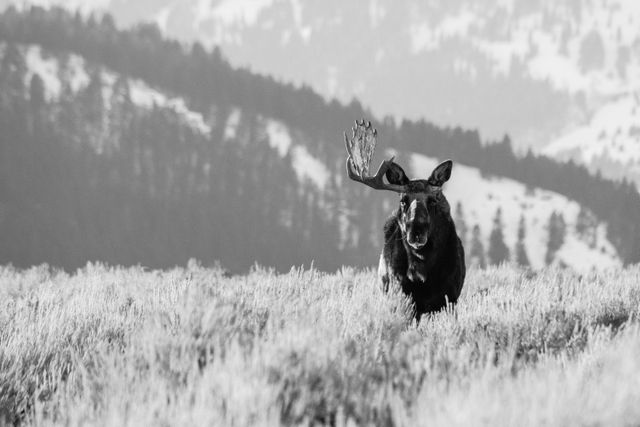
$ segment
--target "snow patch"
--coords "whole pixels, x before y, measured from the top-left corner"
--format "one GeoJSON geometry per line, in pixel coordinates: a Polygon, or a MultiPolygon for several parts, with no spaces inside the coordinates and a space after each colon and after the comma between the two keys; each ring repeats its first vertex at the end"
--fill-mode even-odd
{"type": "MultiPolygon", "coordinates": [[[[570,266],[577,271],[582,272],[588,272],[594,270],[599,271],[608,269],[622,267],[621,263],[612,259],[612,250],[608,242],[599,248],[589,248],[583,241],[578,239],[575,234],[568,233],[566,237],[563,245],[556,254],[556,260],[570,266]]],[[[604,227],[600,226],[598,231],[601,236],[604,234],[604,227]]],[[[600,237],[601,242],[603,237],[600,237]]]]}
{"type": "Polygon", "coordinates": [[[53,56],[48,57],[39,46],[26,46],[23,50],[26,65],[28,70],[26,75],[27,81],[24,83],[28,84],[32,76],[37,73],[42,78],[45,88],[45,94],[48,100],[56,99],[61,95],[62,89],[62,84],[60,80],[60,75],[63,74],[70,83],[71,88],[75,93],[88,85],[90,80],[84,59],[76,55],[71,55],[64,67],[61,67],[59,60],[53,56]]]}
{"type": "Polygon", "coordinates": [[[234,108],[231,112],[228,118],[225,126],[224,135],[224,139],[227,140],[236,139],[242,115],[240,109],[234,108]]]}
{"type": "Polygon", "coordinates": [[[438,36],[449,38],[456,37],[466,37],[471,26],[474,22],[476,18],[469,10],[464,10],[457,15],[451,15],[444,18],[441,22],[438,29],[438,36]]]}
{"type": "Polygon", "coordinates": [[[570,157],[580,162],[588,164],[599,158],[606,158],[623,165],[640,162],[640,92],[621,97],[606,104],[596,111],[589,122],[575,128],[553,141],[543,150],[544,154],[554,157],[570,157]]]}
{"type": "Polygon", "coordinates": [[[464,37],[468,34],[470,28],[477,17],[468,10],[463,10],[459,13],[445,16],[441,21],[435,24],[429,22],[425,23],[423,22],[411,26],[409,32],[411,43],[411,51],[415,54],[422,52],[436,49],[439,45],[441,40],[446,39],[464,37]]]}
{"type": "MultiPolygon", "coordinates": [[[[66,65],[62,68],[58,59],[52,56],[46,58],[40,47],[36,46],[26,46],[24,50],[25,61],[28,69],[27,80],[36,73],[43,79],[46,97],[50,100],[57,99],[62,93],[62,84],[59,77],[61,73],[65,74],[65,78],[70,81],[71,89],[76,92],[86,87],[90,80],[85,59],[76,55],[71,55],[66,65]]],[[[202,115],[189,109],[184,99],[176,97],[170,97],[159,91],[151,88],[141,80],[129,80],[130,93],[132,102],[140,107],[151,108],[155,106],[172,109],[180,116],[193,128],[204,134],[209,134],[211,129],[204,119],[202,115]]],[[[118,78],[117,74],[108,70],[103,70],[101,76],[103,84],[103,94],[105,99],[109,99],[112,93],[114,85],[118,78]]]]}
{"type": "Polygon", "coordinates": [[[19,10],[27,9],[33,6],[38,6],[49,9],[55,6],[61,6],[74,11],[78,11],[85,15],[91,14],[97,11],[106,11],[111,3],[111,0],[40,0],[18,1],[16,0],[12,2],[19,10]]]}
{"type": "Polygon", "coordinates": [[[189,109],[183,98],[172,98],[157,90],[151,88],[140,80],[133,80],[129,82],[131,99],[134,104],[148,108],[151,108],[155,106],[172,109],[186,121],[192,128],[196,129],[201,133],[206,135],[211,132],[211,128],[205,121],[202,115],[189,109]]]}
{"type": "Polygon", "coordinates": [[[27,75],[29,81],[34,74],[38,74],[44,83],[46,99],[50,100],[58,98],[61,92],[61,84],[58,75],[59,70],[57,61],[52,58],[45,59],[42,54],[40,47],[30,46],[32,47],[27,48],[24,56],[25,58],[26,65],[29,71],[27,75]]]}
{"type": "Polygon", "coordinates": [[[265,128],[269,141],[270,146],[278,151],[279,156],[284,158],[289,151],[292,144],[292,139],[286,126],[281,122],[274,120],[267,120],[265,128]]]}
{"type": "Polygon", "coordinates": [[[411,53],[416,54],[425,51],[435,50],[438,46],[438,41],[429,24],[412,25],[409,30],[409,34],[411,43],[411,53]]]}
{"type": "Polygon", "coordinates": [[[66,71],[71,83],[71,87],[74,92],[76,92],[88,85],[90,81],[90,77],[86,69],[86,65],[85,60],[81,57],[77,55],[72,55],[69,59],[66,71]]]}
{"type": "Polygon", "coordinates": [[[210,0],[200,0],[197,9],[198,10],[196,26],[202,22],[212,19],[227,25],[231,24],[240,23],[250,26],[255,24],[261,12],[272,4],[273,0],[223,0],[212,7],[210,0]]]}
{"type": "Polygon", "coordinates": [[[330,178],[330,173],[326,166],[319,160],[311,155],[305,146],[296,146],[291,149],[293,168],[299,180],[303,181],[308,180],[321,190],[324,190],[330,178]]]}
{"type": "Polygon", "coordinates": [[[312,28],[309,26],[304,26],[299,29],[299,32],[302,39],[304,43],[308,43],[311,37],[312,33],[312,28]]]}
{"type": "Polygon", "coordinates": [[[154,20],[162,32],[166,33],[170,16],[172,12],[172,5],[162,8],[156,15],[154,20]]]}
{"type": "Polygon", "coordinates": [[[387,14],[386,10],[379,0],[371,0],[369,3],[369,16],[372,28],[375,28],[382,23],[387,14]]]}

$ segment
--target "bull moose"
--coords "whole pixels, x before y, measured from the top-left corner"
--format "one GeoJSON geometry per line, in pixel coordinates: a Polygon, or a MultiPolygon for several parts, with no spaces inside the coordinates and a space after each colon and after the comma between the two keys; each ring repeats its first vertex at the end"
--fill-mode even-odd
{"type": "Polygon", "coordinates": [[[374,177],[369,175],[368,171],[375,147],[377,132],[370,124],[356,121],[352,139],[345,134],[345,140],[348,156],[346,165],[349,178],[374,189],[392,191],[400,194],[399,207],[384,224],[384,246],[380,257],[378,273],[384,292],[388,291],[390,285],[397,286],[413,301],[415,318],[419,321],[422,314],[439,311],[449,303],[455,304],[462,290],[466,271],[464,250],[450,213],[450,206],[442,191],[443,184],[450,179],[453,163],[450,159],[438,165],[427,179],[410,180],[402,168],[392,159],[383,161],[374,177]]]}

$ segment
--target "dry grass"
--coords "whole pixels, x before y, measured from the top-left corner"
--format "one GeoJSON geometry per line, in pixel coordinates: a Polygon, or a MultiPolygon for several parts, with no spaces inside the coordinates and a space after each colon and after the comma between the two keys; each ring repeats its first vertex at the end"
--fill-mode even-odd
{"type": "Polygon", "coordinates": [[[71,276],[41,267],[24,272],[0,267],[0,422],[45,425],[269,425],[322,423],[342,425],[638,425],[640,421],[640,268],[582,277],[556,270],[530,274],[507,268],[470,272],[461,301],[454,311],[440,313],[416,325],[408,323],[406,303],[397,295],[383,295],[376,287],[374,274],[346,269],[331,276],[312,271],[295,271],[283,276],[259,269],[246,276],[227,278],[218,270],[197,267],[161,272],[91,266],[71,276]]]}

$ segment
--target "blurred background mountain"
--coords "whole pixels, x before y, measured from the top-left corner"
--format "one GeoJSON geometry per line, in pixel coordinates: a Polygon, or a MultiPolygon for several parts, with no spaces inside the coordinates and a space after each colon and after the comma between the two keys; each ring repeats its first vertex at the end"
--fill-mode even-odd
{"type": "Polygon", "coordinates": [[[640,102],[640,4],[635,0],[491,0],[413,1],[369,0],[365,2],[330,0],[317,3],[294,0],[200,0],[186,3],[178,0],[150,0],[133,2],[126,0],[31,0],[26,4],[58,4],[85,11],[109,11],[120,25],[129,26],[141,22],[154,22],[169,37],[189,42],[198,41],[208,47],[220,46],[232,63],[293,82],[307,84],[326,97],[336,97],[346,103],[355,97],[379,116],[416,119],[426,118],[439,125],[477,128],[487,138],[496,139],[508,132],[518,149],[533,148],[560,159],[573,159],[616,179],[626,177],[640,182],[639,106],[640,102]]]}
{"type": "Polygon", "coordinates": [[[357,117],[373,117],[380,134],[379,150],[390,149],[416,178],[427,175],[439,159],[452,158],[458,163],[446,191],[471,262],[482,265],[507,259],[538,267],[554,263],[584,270],[640,261],[640,198],[634,183],[639,179],[640,127],[640,4],[630,1],[489,1],[407,2],[393,5],[390,1],[305,3],[286,0],[198,1],[189,6],[174,0],[127,2],[122,0],[76,1],[36,1],[0,2],[1,104],[0,261],[23,265],[46,262],[72,269],[90,260],[161,267],[182,264],[192,256],[208,263],[218,260],[233,271],[243,270],[255,262],[284,269],[314,260],[321,269],[334,269],[342,265],[373,266],[381,244],[381,223],[396,204],[395,196],[376,193],[345,180],[342,135],[357,117]],[[500,255],[496,239],[503,240],[510,252],[500,255]]]}

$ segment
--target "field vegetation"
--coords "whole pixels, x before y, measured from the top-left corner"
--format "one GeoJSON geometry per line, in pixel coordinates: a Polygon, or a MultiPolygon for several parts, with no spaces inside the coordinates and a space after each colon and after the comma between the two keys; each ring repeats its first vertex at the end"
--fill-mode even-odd
{"type": "Polygon", "coordinates": [[[72,275],[43,266],[26,270],[0,267],[0,423],[34,425],[292,425],[303,424],[364,425],[638,425],[640,421],[640,267],[581,276],[564,270],[524,271],[509,267],[470,271],[458,307],[411,323],[406,301],[399,294],[385,295],[376,287],[375,273],[345,268],[332,275],[298,268],[283,276],[258,267],[246,275],[229,277],[220,268],[205,268],[193,262],[187,267],[164,271],[90,265],[72,275]]]}

